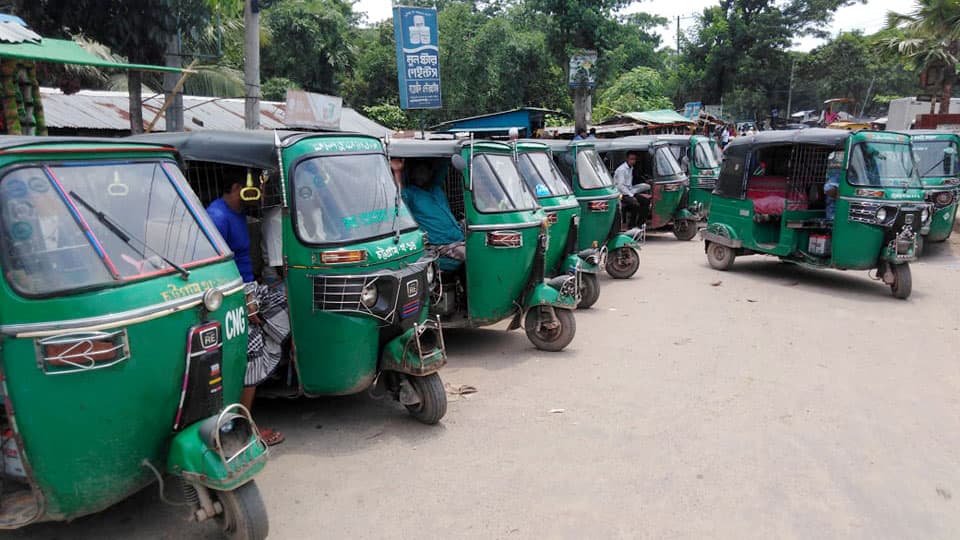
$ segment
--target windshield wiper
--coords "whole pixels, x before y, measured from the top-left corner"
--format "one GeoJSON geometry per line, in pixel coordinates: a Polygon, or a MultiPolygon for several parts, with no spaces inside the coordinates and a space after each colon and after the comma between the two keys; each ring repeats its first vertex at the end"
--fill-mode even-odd
{"type": "Polygon", "coordinates": [[[69,192],[70,197],[80,203],[85,209],[91,213],[112,233],[131,248],[141,257],[146,258],[146,254],[141,250],[134,246],[131,240],[135,240],[138,242],[168,265],[180,273],[181,277],[185,280],[189,279],[190,272],[181,266],[173,262],[152,248],[142,240],[134,237],[111,219],[103,212],[96,209],[82,198],[74,191],[69,192]]]}
{"type": "Polygon", "coordinates": [[[926,177],[928,173],[932,172],[935,169],[941,165],[946,161],[946,156],[932,166],[925,172],[921,175],[921,178],[926,177]]]}

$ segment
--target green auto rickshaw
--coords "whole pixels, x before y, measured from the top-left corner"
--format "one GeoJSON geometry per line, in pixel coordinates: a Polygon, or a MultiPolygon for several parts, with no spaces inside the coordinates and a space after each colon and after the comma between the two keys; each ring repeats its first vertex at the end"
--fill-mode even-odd
{"type": "Polygon", "coordinates": [[[515,144],[517,166],[530,192],[534,194],[546,214],[549,234],[545,262],[548,277],[576,272],[578,264],[581,272],[579,308],[588,308],[595,304],[601,294],[597,274],[597,267],[600,256],[597,248],[578,249],[580,206],[567,181],[554,163],[549,146],[537,141],[520,141],[515,144]]]}
{"type": "Polygon", "coordinates": [[[389,143],[389,157],[403,159],[405,171],[417,166],[429,166],[436,183],[440,184],[454,218],[460,222],[464,231],[466,260],[460,261],[444,257],[439,260],[441,274],[435,285],[433,312],[438,314],[446,327],[471,328],[487,326],[512,316],[509,330],[519,328],[522,322],[528,339],[540,350],[561,351],[572,341],[576,331],[574,311],[579,301],[579,267],[572,273],[546,279],[547,219],[533,194],[528,191],[516,166],[514,148],[502,143],[486,141],[428,140],[395,139],[389,143]]]}
{"type": "Polygon", "coordinates": [[[930,130],[912,130],[907,133],[910,138],[927,202],[933,205],[933,213],[929,224],[923,229],[917,255],[921,253],[924,241],[943,242],[952,234],[960,193],[960,136],[955,132],[930,130]]]}
{"type": "Polygon", "coordinates": [[[640,262],[639,251],[644,240],[645,228],[638,227],[622,232],[623,223],[620,212],[620,194],[614,185],[611,177],[599,156],[593,141],[577,141],[545,140],[554,155],[554,161],[570,183],[580,205],[580,219],[577,250],[600,249],[600,263],[611,277],[622,280],[631,277],[638,271],[640,262]]]}
{"type": "Polygon", "coordinates": [[[667,143],[659,140],[657,136],[633,136],[624,138],[607,140],[597,144],[597,150],[611,174],[625,161],[629,152],[635,152],[638,160],[633,168],[633,185],[646,184],[650,185],[650,191],[642,196],[648,197],[650,201],[649,217],[646,224],[647,230],[657,230],[669,227],[678,240],[687,241],[695,237],[698,229],[699,214],[689,207],[687,191],[689,186],[689,181],[667,143]]]}
{"type": "Polygon", "coordinates": [[[160,134],[146,138],[175,146],[186,161],[185,174],[205,205],[218,197],[225,180],[246,179],[251,241],[267,245],[265,249],[251,249],[255,273],[268,282],[274,272],[286,289],[291,321],[291,345],[269,380],[257,387],[260,395],[281,397],[347,395],[369,390],[376,397],[388,393],[401,402],[418,421],[434,425],[444,416],[448,402],[438,371],[447,362],[440,323],[428,315],[431,290],[436,279],[435,256],[425,250],[423,235],[400,197],[379,139],[351,133],[241,132],[204,132],[160,134]]]}
{"type": "Polygon", "coordinates": [[[907,299],[913,286],[908,262],[915,260],[917,236],[930,219],[930,205],[925,202],[908,136],[895,133],[812,128],[804,130],[762,132],[756,135],[739,137],[728,145],[718,185],[714,193],[708,225],[702,233],[709,265],[720,270],[730,269],[737,255],[762,254],[774,255],[785,261],[820,268],[876,270],[875,278],[890,286],[894,297],[907,299]]]}
{"type": "Polygon", "coordinates": [[[246,367],[247,329],[243,285],[228,248],[185,181],[171,148],[112,140],[65,138],[1,137],[0,142],[0,218],[3,280],[0,284],[0,367],[2,374],[0,418],[3,456],[0,472],[0,529],[13,529],[44,521],[67,521],[108,508],[158,479],[163,499],[163,471],[178,478],[193,521],[216,519],[228,538],[264,539],[268,531],[267,513],[253,478],[264,466],[269,453],[248,411],[238,403],[246,367]]]}
{"type": "Polygon", "coordinates": [[[712,138],[699,135],[658,135],[655,140],[666,142],[689,180],[689,187],[686,201],[681,202],[681,207],[686,207],[695,217],[699,221],[705,221],[709,214],[710,200],[720,172],[721,161],[718,157],[718,149],[716,141],[712,138]]]}

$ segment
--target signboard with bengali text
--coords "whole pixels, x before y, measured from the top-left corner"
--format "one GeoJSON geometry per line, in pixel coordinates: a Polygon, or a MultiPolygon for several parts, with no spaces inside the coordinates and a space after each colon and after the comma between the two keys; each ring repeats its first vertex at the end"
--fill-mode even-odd
{"type": "Polygon", "coordinates": [[[439,41],[436,9],[395,6],[394,11],[394,28],[396,47],[400,103],[401,109],[433,109],[442,107],[439,65],[439,41]]]}

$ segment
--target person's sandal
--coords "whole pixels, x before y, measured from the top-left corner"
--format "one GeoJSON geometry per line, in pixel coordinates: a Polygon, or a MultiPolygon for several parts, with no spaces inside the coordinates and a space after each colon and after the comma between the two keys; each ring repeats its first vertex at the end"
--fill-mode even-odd
{"type": "Polygon", "coordinates": [[[285,441],[285,436],[280,432],[272,429],[266,428],[268,429],[261,429],[260,432],[261,437],[268,446],[273,446],[281,443],[285,441]]]}

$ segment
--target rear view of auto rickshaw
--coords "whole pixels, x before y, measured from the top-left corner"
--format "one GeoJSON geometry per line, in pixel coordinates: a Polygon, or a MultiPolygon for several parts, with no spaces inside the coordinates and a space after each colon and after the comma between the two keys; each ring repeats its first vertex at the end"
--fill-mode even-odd
{"type": "Polygon", "coordinates": [[[658,141],[656,136],[632,136],[597,143],[597,151],[611,175],[627,160],[628,155],[632,153],[636,155],[636,162],[632,170],[634,186],[645,184],[650,186],[649,191],[639,195],[649,200],[649,214],[644,225],[648,231],[670,228],[678,240],[687,241],[696,236],[699,214],[690,209],[687,195],[689,181],[666,142],[658,141]]]}
{"type": "Polygon", "coordinates": [[[688,209],[698,221],[704,221],[709,214],[710,200],[720,172],[721,161],[718,157],[717,142],[711,138],[699,135],[658,135],[655,140],[666,142],[689,180],[689,188],[686,202],[681,202],[680,206],[688,209]]]}
{"type": "Polygon", "coordinates": [[[223,239],[209,221],[181,173],[171,148],[110,140],[0,137],[0,218],[3,280],[0,286],[0,332],[3,336],[0,420],[3,454],[0,476],[0,528],[12,529],[43,521],[68,521],[109,507],[158,479],[163,499],[163,471],[177,478],[193,521],[216,520],[229,538],[264,539],[269,531],[266,511],[253,477],[264,467],[269,452],[247,410],[237,403],[247,364],[247,317],[242,282],[223,239]]]}
{"type": "Polygon", "coordinates": [[[548,277],[574,273],[579,266],[581,274],[579,308],[590,308],[600,297],[600,286],[597,278],[599,250],[595,248],[577,249],[578,244],[580,217],[580,206],[567,181],[554,163],[549,147],[538,141],[522,141],[515,144],[517,165],[522,177],[528,188],[536,197],[546,215],[549,234],[545,262],[548,277]]]}
{"type": "Polygon", "coordinates": [[[251,249],[257,278],[268,283],[276,273],[275,287],[284,287],[290,310],[291,341],[267,380],[258,386],[258,395],[279,397],[349,395],[369,390],[374,396],[392,395],[420,422],[435,425],[445,414],[448,401],[438,372],[447,360],[439,321],[428,316],[430,293],[436,279],[435,256],[424,249],[424,236],[407,209],[394,182],[381,141],[365,135],[342,133],[206,132],[161,134],[144,138],[176,146],[187,163],[186,176],[206,205],[220,196],[224,187],[239,180],[249,185],[243,190],[252,240],[263,249],[251,249]]]}
{"type": "Polygon", "coordinates": [[[555,163],[570,183],[580,205],[580,219],[577,250],[600,249],[601,262],[608,275],[616,279],[625,279],[633,276],[639,268],[640,260],[639,253],[644,237],[644,229],[638,226],[622,232],[623,224],[619,206],[620,194],[613,184],[613,180],[601,160],[592,141],[581,141],[573,142],[557,140],[544,141],[553,153],[555,163]]]}
{"type": "Polygon", "coordinates": [[[928,224],[923,230],[920,239],[919,255],[925,242],[943,242],[951,235],[956,217],[960,187],[960,136],[953,132],[928,130],[914,130],[908,132],[915,157],[926,201],[933,205],[932,216],[928,224]]]}
{"type": "Polygon", "coordinates": [[[915,259],[917,237],[930,218],[930,205],[925,203],[908,136],[900,134],[864,131],[858,132],[814,128],[805,130],[764,132],[758,135],[738,138],[726,148],[722,171],[714,196],[707,228],[702,233],[709,265],[720,270],[728,270],[738,255],[761,254],[774,255],[785,261],[820,268],[875,270],[875,278],[890,286],[894,297],[907,298],[913,288],[909,263],[915,259]]]}
{"type": "MultiPolygon", "coordinates": [[[[389,142],[390,159],[402,159],[407,176],[403,187],[409,198],[424,192],[433,200],[431,207],[449,215],[444,230],[427,231],[429,241],[449,232],[463,241],[462,260],[447,256],[439,258],[440,276],[434,286],[434,313],[439,314],[445,327],[468,328],[487,326],[512,317],[509,329],[524,327],[528,339],[540,350],[561,351],[573,340],[576,331],[574,311],[579,300],[580,267],[571,273],[546,278],[547,217],[525,185],[516,166],[514,148],[505,144],[487,141],[421,140],[397,139],[389,142]]],[[[410,205],[420,223],[432,222],[436,216],[422,214],[431,210],[425,205],[410,205]]]]}

